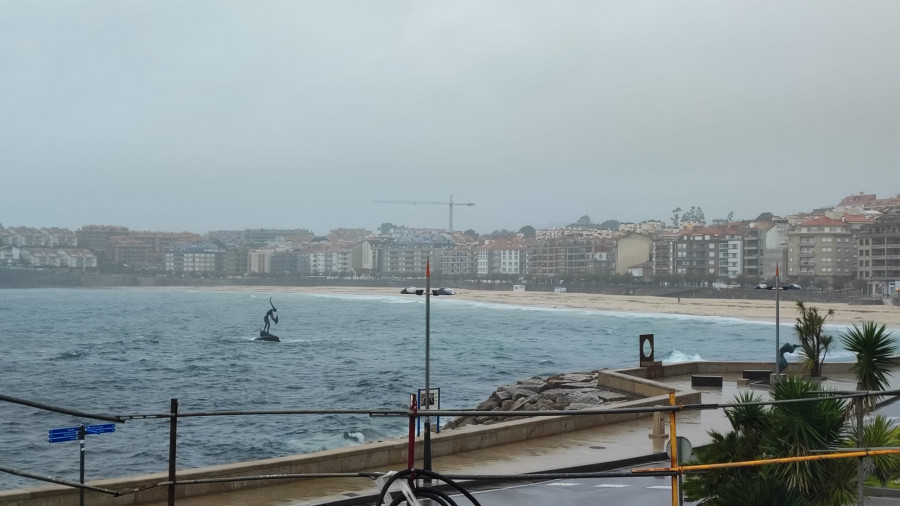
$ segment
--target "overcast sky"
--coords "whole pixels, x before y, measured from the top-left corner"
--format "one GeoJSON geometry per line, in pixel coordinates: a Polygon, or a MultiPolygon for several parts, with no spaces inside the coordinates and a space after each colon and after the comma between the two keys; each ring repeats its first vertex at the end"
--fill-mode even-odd
{"type": "Polygon", "coordinates": [[[835,204],[844,196],[862,191],[888,197],[900,191],[900,1],[880,1],[567,1],[351,1],[179,1],[0,0],[0,222],[5,226],[60,226],[75,229],[91,224],[123,225],[136,230],[193,231],[256,228],[309,228],[320,234],[339,227],[377,228],[381,223],[446,228],[449,206],[373,203],[387,200],[476,203],[454,208],[454,229],[481,232],[567,224],[586,214],[596,221],[669,220],[675,207],[701,206],[707,218],[752,219],[765,210],[781,215],[835,204]]]}

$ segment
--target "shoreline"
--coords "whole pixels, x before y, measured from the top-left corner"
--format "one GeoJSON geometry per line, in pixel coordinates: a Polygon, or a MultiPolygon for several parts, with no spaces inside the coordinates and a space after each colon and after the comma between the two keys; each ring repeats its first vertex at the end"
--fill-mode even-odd
{"type": "MultiPolygon", "coordinates": [[[[776,305],[774,299],[770,301],[731,298],[721,299],[688,298],[676,299],[669,297],[623,295],[607,295],[580,293],[524,292],[455,289],[457,294],[453,298],[467,301],[558,309],[575,309],[586,310],[735,318],[748,321],[769,321],[774,324],[776,316],[776,305]]],[[[834,309],[834,315],[828,318],[826,325],[848,326],[866,321],[873,321],[892,330],[900,330],[900,307],[885,305],[852,305],[844,303],[810,303],[822,311],[834,309]]],[[[211,287],[159,287],[142,289],[169,290],[223,291],[266,293],[334,294],[358,295],[400,296],[399,288],[351,287],[227,286],[211,287]]],[[[779,319],[781,325],[793,325],[797,314],[794,301],[781,301],[779,319]]]]}

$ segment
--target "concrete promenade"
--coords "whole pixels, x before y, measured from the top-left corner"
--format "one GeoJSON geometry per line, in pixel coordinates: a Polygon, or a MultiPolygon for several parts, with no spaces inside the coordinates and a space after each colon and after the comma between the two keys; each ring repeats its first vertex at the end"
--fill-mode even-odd
{"type": "MultiPolygon", "coordinates": [[[[647,417],[637,420],[603,425],[592,428],[510,444],[433,458],[433,471],[443,474],[512,474],[580,470],[655,456],[665,459],[664,450],[668,438],[650,438],[654,418],[647,417]]],[[[259,489],[180,500],[177,504],[185,506],[235,506],[248,504],[278,506],[291,506],[354,503],[350,498],[377,494],[375,482],[368,479],[317,479],[259,489]]],[[[699,391],[702,403],[729,403],[740,391],[751,391],[768,400],[768,388],[756,386],[737,386],[742,374],[738,372],[722,372],[723,387],[691,388],[691,374],[659,378],[660,382],[678,391],[699,391]]],[[[677,414],[676,435],[688,438],[694,447],[710,443],[709,430],[724,432],[731,429],[722,409],[717,410],[685,411],[677,414]]],[[[855,379],[844,370],[832,371],[823,386],[836,390],[855,390],[855,379]]],[[[422,468],[421,460],[416,461],[416,468],[422,468]]],[[[668,416],[664,423],[668,434],[668,416]]],[[[152,506],[162,506],[166,503],[157,503],[152,506]]]]}
{"type": "MultiPolygon", "coordinates": [[[[433,435],[433,471],[443,474],[511,474],[570,470],[642,458],[663,452],[667,438],[649,437],[654,429],[653,414],[590,415],[525,418],[486,426],[469,426],[433,435]]],[[[768,388],[742,384],[742,371],[746,369],[771,369],[771,363],[692,362],[652,368],[639,368],[602,372],[600,381],[604,387],[633,393],[642,399],[612,406],[633,406],[668,405],[668,392],[676,393],[678,403],[683,405],[729,403],[741,391],[750,391],[768,399],[768,388]],[[691,374],[723,376],[723,387],[691,387],[691,374]]],[[[375,482],[368,478],[314,478],[275,482],[244,482],[210,485],[179,485],[176,504],[184,506],[247,505],[295,506],[328,504],[377,493],[375,482]]],[[[206,468],[178,470],[178,481],[221,476],[243,476],[300,473],[397,471],[406,468],[406,440],[391,440],[324,452],[206,468]]],[[[710,430],[727,431],[730,427],[722,409],[688,410],[677,413],[677,435],[685,437],[695,446],[708,444],[710,430]]],[[[77,505],[78,493],[61,485],[31,489],[0,492],[0,506],[77,505]]],[[[165,488],[156,488],[149,492],[116,498],[94,493],[89,494],[88,504],[107,505],[165,505],[165,488]]],[[[849,363],[826,363],[824,387],[849,392],[856,386],[849,363]]],[[[97,481],[90,485],[117,490],[166,481],[164,473],[129,478],[97,481]]],[[[422,468],[421,436],[417,439],[416,468],[422,468]]],[[[799,366],[791,364],[788,373],[800,372],[799,366]]],[[[665,416],[665,429],[668,434],[668,416],[665,416]]]]}

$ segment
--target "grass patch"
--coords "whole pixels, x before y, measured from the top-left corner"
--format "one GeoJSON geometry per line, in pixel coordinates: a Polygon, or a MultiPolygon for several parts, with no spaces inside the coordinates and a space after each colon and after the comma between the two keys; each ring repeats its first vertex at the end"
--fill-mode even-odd
{"type": "Polygon", "coordinates": [[[896,478],[887,482],[885,485],[882,485],[880,481],[873,477],[868,477],[864,482],[864,486],[896,489],[900,489],[900,478],[896,478]]]}

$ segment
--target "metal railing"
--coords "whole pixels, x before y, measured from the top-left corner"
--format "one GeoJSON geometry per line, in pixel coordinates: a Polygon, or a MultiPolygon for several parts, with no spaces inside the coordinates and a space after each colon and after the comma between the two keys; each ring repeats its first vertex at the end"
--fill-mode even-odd
{"type": "MultiPolygon", "coordinates": [[[[886,391],[821,391],[817,397],[773,401],[714,403],[676,404],[674,391],[669,394],[669,405],[638,407],[532,411],[490,411],[447,409],[428,410],[428,416],[535,417],[665,413],[669,414],[670,430],[669,439],[671,459],[670,467],[634,469],[627,472],[541,473],[479,475],[448,475],[442,478],[457,480],[490,481],[503,481],[572,478],[598,478],[632,476],[668,476],[672,478],[673,505],[679,504],[679,484],[676,480],[683,474],[727,467],[755,466],[794,462],[843,458],[860,458],[878,455],[900,453],[900,448],[862,448],[801,456],[716,464],[682,465],[677,454],[677,413],[696,411],[726,409],[744,406],[765,406],[816,402],[826,399],[839,399],[852,400],[860,406],[869,398],[891,397],[884,404],[896,401],[900,394],[899,389],[886,391]]],[[[366,415],[372,417],[388,417],[407,418],[409,423],[408,459],[406,472],[414,478],[435,472],[414,469],[415,451],[415,420],[425,413],[418,410],[414,398],[407,410],[335,409],[321,409],[178,412],[178,399],[171,399],[169,412],[109,415],[66,408],[0,394],[0,401],[28,406],[47,411],[71,415],[80,418],[123,423],[136,420],[164,419],[169,421],[169,451],[167,480],[145,486],[115,490],[38,474],[0,465],[0,472],[70,487],[119,497],[161,487],[167,487],[168,504],[174,506],[176,487],[215,483],[322,478],[357,478],[376,479],[391,473],[377,472],[329,473],[301,473],[221,477],[184,480],[177,480],[177,428],[179,419],[229,416],[366,415]]],[[[858,424],[861,429],[863,409],[857,409],[858,424]]]]}

